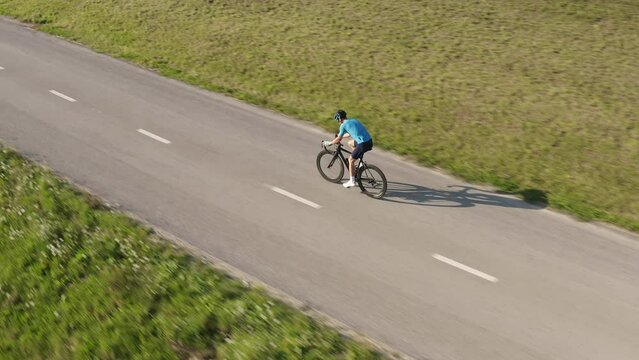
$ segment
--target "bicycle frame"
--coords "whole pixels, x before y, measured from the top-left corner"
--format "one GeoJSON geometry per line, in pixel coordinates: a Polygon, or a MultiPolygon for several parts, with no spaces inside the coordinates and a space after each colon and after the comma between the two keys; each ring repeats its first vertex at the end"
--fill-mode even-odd
{"type": "MultiPolygon", "coordinates": [[[[339,142],[335,151],[335,155],[331,161],[328,166],[329,168],[332,167],[337,158],[341,159],[347,170],[349,169],[349,163],[346,157],[343,153],[351,154],[352,152],[344,148],[344,146],[340,143],[339,142]]],[[[363,154],[362,157],[356,160],[358,160],[358,161],[355,165],[355,169],[357,169],[363,162],[363,154]]],[[[356,177],[357,175],[357,170],[355,175],[356,177]]]]}

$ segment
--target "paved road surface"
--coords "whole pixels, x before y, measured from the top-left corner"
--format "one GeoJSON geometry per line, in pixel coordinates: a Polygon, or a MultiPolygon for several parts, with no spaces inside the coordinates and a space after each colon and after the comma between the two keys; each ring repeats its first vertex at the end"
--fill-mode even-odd
{"type": "Polygon", "coordinates": [[[583,223],[400,161],[395,157],[377,150],[366,157],[385,171],[392,185],[384,202],[321,180],[314,163],[320,141],[331,135],[280,115],[171,81],[135,67],[3,20],[0,24],[0,135],[1,140],[155,225],[366,334],[419,359],[639,359],[639,243],[634,236],[583,223]],[[279,188],[318,205],[313,207],[272,189],[279,188]]]}

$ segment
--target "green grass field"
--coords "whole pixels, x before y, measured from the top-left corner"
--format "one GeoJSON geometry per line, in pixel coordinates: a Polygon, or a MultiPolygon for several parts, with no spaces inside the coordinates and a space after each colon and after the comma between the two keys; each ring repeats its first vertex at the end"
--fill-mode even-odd
{"type": "Polygon", "coordinates": [[[380,355],[324,326],[257,290],[248,288],[183,252],[123,215],[109,210],[93,198],[74,189],[45,170],[32,164],[13,152],[0,146],[0,359],[253,359],[382,359],[380,355]]]}
{"type": "Polygon", "coordinates": [[[445,0],[429,1],[398,0],[394,1],[208,0],[0,0],[0,13],[37,24],[39,29],[79,41],[97,50],[158,70],[163,74],[283,112],[334,130],[330,116],[338,106],[364,121],[371,130],[377,144],[426,165],[441,167],[470,181],[490,183],[505,191],[546,199],[551,207],[564,209],[584,219],[598,219],[639,231],[639,31],[639,5],[636,1],[558,0],[524,1],[520,0],[490,1],[445,0]]]}

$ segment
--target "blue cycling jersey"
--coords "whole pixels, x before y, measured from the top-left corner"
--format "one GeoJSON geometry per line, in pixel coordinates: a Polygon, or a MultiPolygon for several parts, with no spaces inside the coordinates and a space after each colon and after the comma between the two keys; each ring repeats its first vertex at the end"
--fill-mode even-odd
{"type": "Polygon", "coordinates": [[[359,144],[361,144],[372,139],[370,135],[362,123],[358,120],[354,118],[350,118],[345,120],[340,126],[339,132],[338,136],[343,136],[345,132],[349,133],[354,140],[359,144]]]}

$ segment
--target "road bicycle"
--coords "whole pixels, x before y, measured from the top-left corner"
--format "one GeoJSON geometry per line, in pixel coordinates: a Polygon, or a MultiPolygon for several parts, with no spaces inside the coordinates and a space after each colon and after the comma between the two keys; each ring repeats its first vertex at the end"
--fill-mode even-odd
{"type": "MultiPolygon", "coordinates": [[[[317,168],[321,176],[326,180],[334,183],[338,183],[342,180],[345,170],[349,170],[349,164],[347,158],[351,152],[344,148],[342,144],[338,143],[335,149],[329,149],[322,142],[322,149],[317,156],[316,161],[317,168]]],[[[386,192],[387,188],[387,181],[385,176],[381,169],[374,165],[368,164],[364,161],[363,156],[356,162],[356,182],[362,192],[371,197],[378,199],[382,198],[386,192]]]]}

